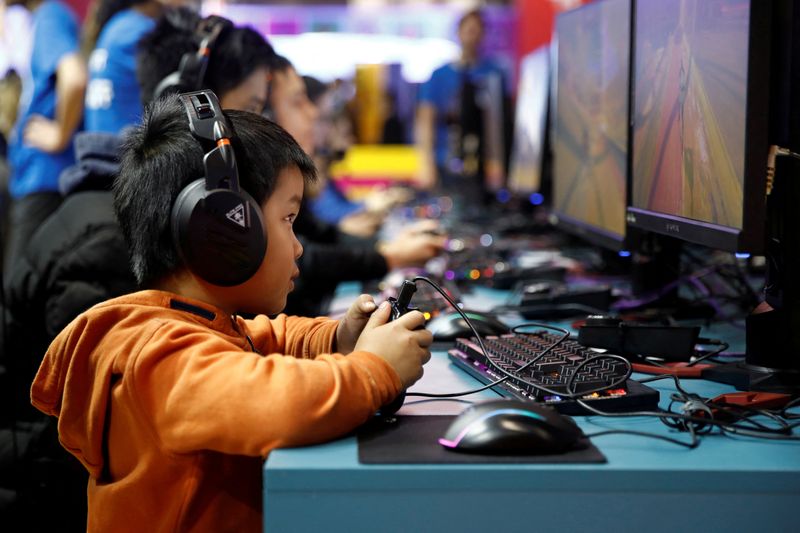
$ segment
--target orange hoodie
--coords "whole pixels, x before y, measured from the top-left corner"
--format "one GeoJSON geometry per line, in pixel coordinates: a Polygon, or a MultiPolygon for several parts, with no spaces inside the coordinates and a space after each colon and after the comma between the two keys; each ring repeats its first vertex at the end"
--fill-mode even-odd
{"type": "Polygon", "coordinates": [[[261,531],[261,462],[272,449],[316,443],[341,436],[367,420],[382,405],[391,400],[402,388],[398,375],[387,363],[372,353],[330,354],[338,322],[326,318],[258,317],[254,320],[234,319],[207,304],[162,291],[143,291],[101,303],[75,319],[51,344],[31,388],[32,404],[43,412],[57,416],[60,442],[88,468],[88,530],[123,532],[209,531],[261,531]]]}

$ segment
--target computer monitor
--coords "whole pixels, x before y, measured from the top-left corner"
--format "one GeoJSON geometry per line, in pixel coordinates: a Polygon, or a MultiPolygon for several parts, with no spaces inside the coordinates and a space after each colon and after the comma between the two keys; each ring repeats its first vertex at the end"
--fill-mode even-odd
{"type": "MultiPolygon", "coordinates": [[[[547,44],[525,55],[520,64],[519,80],[516,104],[514,130],[507,185],[510,192],[518,196],[541,194],[543,186],[546,160],[548,110],[550,95],[550,49],[547,44]]],[[[531,200],[542,204],[543,198],[537,197],[531,200]]]]}
{"type": "Polygon", "coordinates": [[[769,88],[770,2],[743,0],[638,0],[634,19],[633,44],[631,206],[628,211],[628,223],[632,226],[676,237],[682,240],[733,252],[761,252],[764,244],[768,141],[769,88]]]}
{"type": "Polygon", "coordinates": [[[607,248],[619,250],[625,246],[628,166],[631,1],[627,0],[599,0],[571,11],[558,14],[555,24],[555,76],[553,135],[553,191],[552,218],[557,226],[607,248]]]}
{"type": "Polygon", "coordinates": [[[797,91],[797,54],[800,42],[795,36],[800,14],[790,1],[734,0],[637,0],[634,24],[634,65],[632,139],[632,203],[628,215],[629,225],[673,236],[686,241],[733,252],[763,252],[769,257],[765,299],[746,319],[746,362],[732,365],[716,365],[702,372],[705,379],[730,383],[743,390],[800,393],[800,295],[796,283],[799,252],[796,236],[800,190],[796,186],[796,168],[777,165],[777,171],[790,175],[768,176],[770,145],[776,142],[797,146],[799,128],[787,118],[798,113],[792,97],[797,91]]]}

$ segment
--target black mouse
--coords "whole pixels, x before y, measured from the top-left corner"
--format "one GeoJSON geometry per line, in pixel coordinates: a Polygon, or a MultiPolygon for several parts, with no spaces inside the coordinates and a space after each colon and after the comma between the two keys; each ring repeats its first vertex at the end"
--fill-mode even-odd
{"type": "Polygon", "coordinates": [[[438,443],[450,450],[471,453],[505,455],[525,455],[561,453],[573,449],[584,434],[571,417],[561,414],[551,407],[533,402],[505,399],[498,399],[474,404],[457,416],[438,443]]]}
{"type": "MultiPolygon", "coordinates": [[[[464,319],[458,312],[452,311],[435,317],[428,322],[426,327],[433,335],[435,341],[451,341],[461,337],[468,338],[473,337],[474,335],[464,319]]],[[[471,311],[464,311],[479,334],[483,337],[489,335],[501,335],[509,332],[509,327],[492,315],[486,313],[471,311]]]]}

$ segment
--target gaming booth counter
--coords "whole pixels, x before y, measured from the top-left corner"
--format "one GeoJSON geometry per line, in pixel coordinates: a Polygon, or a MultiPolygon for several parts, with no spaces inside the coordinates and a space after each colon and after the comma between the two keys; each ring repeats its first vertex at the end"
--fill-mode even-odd
{"type": "MultiPolygon", "coordinates": [[[[351,435],[320,446],[273,451],[263,465],[264,531],[786,531],[800,531],[800,437],[796,429],[800,406],[800,294],[796,281],[800,266],[800,164],[800,117],[791,97],[799,92],[800,54],[794,53],[800,18],[793,2],[744,0],[599,0],[557,16],[554,43],[546,57],[524,62],[518,101],[545,111],[524,124],[518,122],[514,141],[547,139],[552,152],[550,214],[555,226],[608,251],[652,254],[662,267],[701,248],[766,257],[761,311],[727,321],[706,320],[690,342],[711,344],[698,361],[647,360],[630,339],[643,332],[635,324],[599,319],[565,323],[566,313],[535,314],[540,325],[499,334],[489,328],[479,337],[465,329],[457,340],[437,341],[423,378],[407,392],[400,411],[383,413],[351,435]],[[743,361],[720,363],[725,351],[744,354],[743,361]],[[683,244],[675,251],[660,245],[664,235],[683,244]],[[575,436],[568,446],[559,444],[566,434],[575,436]],[[519,442],[539,452],[525,453],[519,442]],[[526,76],[526,65],[540,73],[526,76]]],[[[517,326],[533,315],[507,305],[508,291],[476,284],[463,290],[462,303],[480,322],[492,308],[507,326],[517,326]]],[[[702,289],[702,275],[668,274],[651,277],[651,287],[678,289],[683,282],[702,289]]],[[[417,294],[394,294],[401,309],[433,301],[425,280],[415,280],[417,294]]],[[[676,343],[669,339],[660,343],[665,353],[676,343]]]]}

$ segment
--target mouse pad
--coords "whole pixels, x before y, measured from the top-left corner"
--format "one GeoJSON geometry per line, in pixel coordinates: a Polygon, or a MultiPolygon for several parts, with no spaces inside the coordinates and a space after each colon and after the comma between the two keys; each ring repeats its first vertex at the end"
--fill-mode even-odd
{"type": "Polygon", "coordinates": [[[438,439],[444,434],[455,416],[431,415],[429,416],[397,416],[390,422],[377,418],[362,426],[357,433],[359,462],[363,464],[436,464],[501,463],[605,463],[608,459],[587,439],[583,439],[577,448],[564,453],[543,455],[517,455],[509,456],[468,454],[447,450],[439,444],[438,439]]]}

